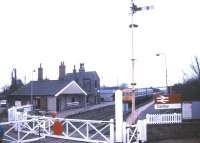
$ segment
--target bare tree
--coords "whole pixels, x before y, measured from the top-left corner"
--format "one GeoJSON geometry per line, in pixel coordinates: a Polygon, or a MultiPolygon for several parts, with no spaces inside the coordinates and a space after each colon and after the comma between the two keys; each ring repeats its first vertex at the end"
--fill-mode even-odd
{"type": "Polygon", "coordinates": [[[187,99],[187,98],[190,99],[200,99],[200,70],[200,61],[196,55],[194,58],[194,60],[190,66],[193,73],[193,75],[191,75],[186,79],[187,74],[184,73],[186,72],[183,72],[184,76],[183,75],[184,81],[182,84],[177,84],[173,86],[173,92],[177,92],[183,94],[184,98],[187,99]]]}
{"type": "Polygon", "coordinates": [[[195,78],[197,78],[199,81],[200,79],[200,64],[199,60],[197,56],[195,56],[194,59],[194,63],[193,63],[190,65],[195,75],[194,74],[195,78]]]}

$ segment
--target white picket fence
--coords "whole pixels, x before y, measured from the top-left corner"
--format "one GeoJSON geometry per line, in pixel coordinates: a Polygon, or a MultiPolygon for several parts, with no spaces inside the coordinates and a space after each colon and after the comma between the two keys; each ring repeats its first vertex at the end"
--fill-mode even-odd
{"type": "Polygon", "coordinates": [[[180,113],[173,113],[169,114],[148,114],[146,115],[147,123],[148,124],[166,124],[181,123],[182,121],[182,114],[180,113]]]}

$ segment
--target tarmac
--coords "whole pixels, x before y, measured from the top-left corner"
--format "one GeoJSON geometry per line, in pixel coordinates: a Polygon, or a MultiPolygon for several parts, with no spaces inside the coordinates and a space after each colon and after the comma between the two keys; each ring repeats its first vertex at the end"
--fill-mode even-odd
{"type": "Polygon", "coordinates": [[[147,142],[150,143],[200,143],[200,138],[191,138],[193,139],[189,138],[191,139],[172,139],[159,141],[147,142]]]}
{"type": "Polygon", "coordinates": [[[62,118],[66,118],[68,116],[75,114],[77,114],[92,110],[100,108],[111,105],[114,105],[114,102],[103,102],[103,103],[95,105],[91,105],[84,108],[72,109],[70,111],[68,110],[60,112],[57,114],[57,117],[62,118]]]}

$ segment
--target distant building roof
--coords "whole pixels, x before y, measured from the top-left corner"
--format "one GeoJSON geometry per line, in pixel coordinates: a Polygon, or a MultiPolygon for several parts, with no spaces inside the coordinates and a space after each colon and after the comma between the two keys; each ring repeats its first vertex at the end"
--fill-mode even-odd
{"type": "Polygon", "coordinates": [[[33,96],[38,95],[36,96],[54,95],[58,96],[58,93],[62,94],[63,93],[68,94],[66,93],[82,94],[86,94],[86,92],[80,88],[78,84],[74,81],[70,82],[68,82],[64,80],[44,80],[40,81],[33,81],[22,87],[17,90],[10,95],[17,95],[30,96],[32,91],[32,94],[33,96]],[[70,87],[72,89],[71,91],[68,89],[66,89],[70,87]]]}
{"type": "Polygon", "coordinates": [[[101,87],[101,90],[116,90],[120,88],[118,86],[108,87],[104,86],[106,87],[101,87]]]}
{"type": "Polygon", "coordinates": [[[120,88],[118,87],[101,87],[100,92],[102,94],[111,94],[115,93],[116,90],[120,88]]]}

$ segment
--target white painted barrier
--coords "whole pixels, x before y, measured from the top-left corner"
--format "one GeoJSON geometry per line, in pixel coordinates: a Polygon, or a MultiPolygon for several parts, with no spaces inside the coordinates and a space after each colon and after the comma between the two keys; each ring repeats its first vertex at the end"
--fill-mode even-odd
{"type": "Polygon", "coordinates": [[[30,119],[32,120],[23,120],[7,122],[0,123],[0,127],[1,125],[4,129],[4,135],[2,140],[6,142],[17,143],[24,143],[33,142],[38,140],[43,139],[45,138],[44,131],[43,129],[45,123],[44,120],[30,119]],[[40,133],[38,132],[40,129],[40,133]],[[43,127],[43,128],[41,128],[39,127],[43,127]]]}
{"type": "Polygon", "coordinates": [[[115,123],[116,121],[115,127],[116,125],[115,134],[115,142],[117,142],[121,143],[123,139],[123,109],[122,96],[122,92],[121,90],[117,90],[115,93],[115,123]]]}
{"type": "Polygon", "coordinates": [[[146,115],[147,123],[148,124],[166,124],[181,123],[182,121],[182,114],[180,113],[173,113],[169,114],[148,114],[146,115]]]}
{"type": "Polygon", "coordinates": [[[60,118],[56,118],[40,116],[32,116],[28,115],[28,120],[23,120],[8,122],[0,123],[0,126],[5,126],[6,131],[5,129],[3,140],[5,141],[18,143],[31,142],[38,140],[42,138],[48,137],[78,141],[88,142],[99,143],[114,143],[114,125],[113,118],[109,121],[88,120],[70,119],[60,118]],[[60,135],[56,135],[54,130],[53,127],[55,124],[55,122],[60,122],[63,129],[62,133],[60,135]]]}
{"type": "Polygon", "coordinates": [[[15,107],[14,106],[8,109],[8,121],[10,122],[11,121],[15,121],[15,119],[17,111],[15,107]]]}
{"type": "Polygon", "coordinates": [[[124,125],[126,129],[127,130],[123,130],[124,135],[123,142],[127,143],[131,143],[135,142],[133,143],[146,142],[147,140],[147,125],[146,120],[138,120],[137,124],[131,125],[130,125],[126,123],[124,125]]]}
{"type": "Polygon", "coordinates": [[[137,125],[138,136],[137,139],[138,143],[140,140],[142,142],[146,142],[147,140],[147,124],[146,120],[138,120],[137,125]]]}

